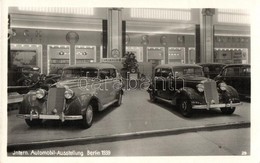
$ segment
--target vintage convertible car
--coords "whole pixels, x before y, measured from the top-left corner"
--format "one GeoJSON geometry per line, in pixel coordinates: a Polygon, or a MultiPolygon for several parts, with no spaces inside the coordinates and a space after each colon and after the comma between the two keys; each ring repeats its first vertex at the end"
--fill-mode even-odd
{"type": "Polygon", "coordinates": [[[229,86],[222,82],[217,84],[214,80],[204,77],[203,71],[201,66],[197,65],[187,64],[181,64],[177,65],[171,64],[167,64],[163,65],[160,65],[155,68],[155,73],[152,81],[148,89],[150,96],[150,100],[154,102],[157,100],[160,100],[175,105],[179,106],[182,115],[189,118],[192,114],[193,109],[203,109],[220,108],[224,114],[232,114],[235,110],[236,106],[241,105],[240,100],[237,91],[233,87],[229,86]]]}
{"type": "Polygon", "coordinates": [[[24,118],[28,126],[35,126],[41,124],[43,120],[60,120],[63,122],[67,120],[77,120],[81,121],[82,127],[87,129],[91,126],[93,121],[94,111],[101,111],[113,104],[118,106],[121,105],[123,92],[122,89],[122,84],[116,69],[113,65],[107,64],[96,64],[92,64],[80,65],[76,65],[65,67],[59,81],[51,86],[48,91],[41,88],[34,92],[26,94],[23,100],[17,117],[24,118]]]}
{"type": "Polygon", "coordinates": [[[225,66],[221,72],[215,79],[218,82],[224,82],[229,85],[230,85],[236,89],[241,97],[250,99],[251,95],[251,66],[248,64],[232,64],[225,66]]]}

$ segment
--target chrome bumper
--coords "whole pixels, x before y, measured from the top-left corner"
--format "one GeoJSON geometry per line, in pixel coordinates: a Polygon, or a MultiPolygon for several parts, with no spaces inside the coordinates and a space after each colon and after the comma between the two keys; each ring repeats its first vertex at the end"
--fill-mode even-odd
{"type": "Polygon", "coordinates": [[[241,102],[237,103],[234,103],[230,102],[232,103],[222,104],[216,104],[202,105],[194,105],[193,104],[192,109],[203,109],[218,108],[229,107],[233,107],[238,106],[243,104],[241,102]]]}
{"type": "Polygon", "coordinates": [[[18,114],[17,116],[18,118],[27,119],[33,120],[34,119],[38,119],[53,120],[61,120],[63,122],[66,120],[78,120],[83,119],[83,116],[81,115],[64,115],[63,113],[60,115],[50,115],[36,114],[32,114],[32,111],[31,114],[18,114]]]}

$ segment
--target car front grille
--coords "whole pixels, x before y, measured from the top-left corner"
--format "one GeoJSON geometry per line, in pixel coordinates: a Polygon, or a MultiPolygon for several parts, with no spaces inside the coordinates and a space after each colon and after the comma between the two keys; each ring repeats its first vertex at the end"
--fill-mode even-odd
{"type": "Polygon", "coordinates": [[[61,114],[63,110],[64,106],[65,99],[64,96],[65,88],[50,88],[48,92],[47,105],[47,114],[61,114]]]}
{"type": "Polygon", "coordinates": [[[204,84],[204,92],[205,100],[207,104],[219,104],[219,97],[217,89],[216,82],[214,81],[206,81],[204,84]]]}

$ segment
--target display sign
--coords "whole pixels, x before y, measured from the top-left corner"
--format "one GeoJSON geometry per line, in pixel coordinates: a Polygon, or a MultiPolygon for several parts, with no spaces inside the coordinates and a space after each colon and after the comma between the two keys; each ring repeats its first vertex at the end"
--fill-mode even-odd
{"type": "Polygon", "coordinates": [[[102,57],[101,62],[121,62],[125,59],[123,58],[103,58],[102,57]]]}
{"type": "Polygon", "coordinates": [[[132,80],[137,80],[138,78],[138,74],[136,73],[130,73],[129,75],[129,79],[132,80]]]}

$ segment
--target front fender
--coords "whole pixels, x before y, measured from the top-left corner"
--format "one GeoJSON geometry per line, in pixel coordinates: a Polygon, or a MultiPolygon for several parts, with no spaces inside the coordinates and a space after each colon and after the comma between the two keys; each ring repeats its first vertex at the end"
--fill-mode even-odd
{"type": "Polygon", "coordinates": [[[38,113],[41,113],[42,112],[45,107],[46,109],[46,98],[44,98],[40,100],[39,101],[36,97],[36,94],[29,94],[31,93],[24,95],[23,101],[21,102],[21,106],[19,110],[19,114],[29,114],[31,110],[37,110],[38,113]]]}
{"type": "Polygon", "coordinates": [[[221,91],[220,94],[220,101],[224,103],[230,103],[230,101],[235,102],[240,102],[239,95],[236,89],[231,86],[227,86],[225,91],[221,91]]]}
{"type": "Polygon", "coordinates": [[[148,88],[147,89],[148,94],[149,93],[153,91],[155,91],[154,88],[154,87],[152,83],[150,83],[148,88]]]}
{"type": "Polygon", "coordinates": [[[184,98],[186,98],[190,100],[192,104],[204,104],[205,102],[204,98],[204,94],[203,93],[199,93],[199,92],[192,88],[187,87],[183,87],[185,88],[180,89],[178,95],[176,99],[177,99],[176,103],[180,102],[178,101],[184,98]]]}

